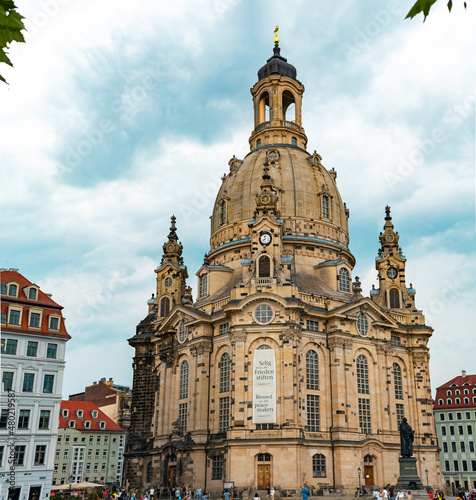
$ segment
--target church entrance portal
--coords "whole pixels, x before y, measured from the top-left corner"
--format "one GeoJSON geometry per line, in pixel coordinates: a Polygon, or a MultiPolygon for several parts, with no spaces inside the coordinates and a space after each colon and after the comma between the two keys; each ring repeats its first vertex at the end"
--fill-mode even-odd
{"type": "Polygon", "coordinates": [[[266,489],[269,485],[270,487],[270,465],[258,465],[258,489],[266,489]]]}
{"type": "Polygon", "coordinates": [[[369,466],[367,464],[364,468],[365,480],[365,485],[374,485],[373,466],[369,466]]]}
{"type": "Polygon", "coordinates": [[[176,466],[170,466],[169,469],[169,488],[175,488],[176,466]]]}

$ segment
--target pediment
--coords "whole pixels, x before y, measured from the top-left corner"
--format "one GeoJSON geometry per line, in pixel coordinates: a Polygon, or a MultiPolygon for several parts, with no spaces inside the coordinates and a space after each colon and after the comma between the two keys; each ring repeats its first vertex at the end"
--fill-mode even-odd
{"type": "Polygon", "coordinates": [[[357,317],[361,313],[365,314],[371,317],[374,322],[382,323],[392,327],[396,327],[399,325],[394,318],[376,304],[368,297],[364,297],[358,301],[350,303],[329,312],[353,317],[357,317]]]}
{"type": "Polygon", "coordinates": [[[162,332],[173,329],[176,329],[178,324],[185,320],[186,323],[191,323],[198,320],[209,320],[209,316],[201,311],[195,309],[190,307],[186,307],[182,305],[176,305],[169,313],[165,318],[159,327],[158,332],[162,332]]]}

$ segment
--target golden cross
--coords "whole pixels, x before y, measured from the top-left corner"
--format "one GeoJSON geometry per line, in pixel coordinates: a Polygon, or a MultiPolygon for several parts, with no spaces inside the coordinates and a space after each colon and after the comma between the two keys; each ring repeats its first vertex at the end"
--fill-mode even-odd
{"type": "Polygon", "coordinates": [[[276,26],[276,27],[274,31],[275,35],[274,40],[274,42],[276,45],[279,44],[279,39],[278,34],[279,26],[276,26]]]}

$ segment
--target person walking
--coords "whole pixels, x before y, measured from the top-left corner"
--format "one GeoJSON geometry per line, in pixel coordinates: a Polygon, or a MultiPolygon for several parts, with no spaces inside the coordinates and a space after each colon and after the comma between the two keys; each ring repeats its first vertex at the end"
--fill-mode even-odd
{"type": "Polygon", "coordinates": [[[308,500],[308,498],[310,495],[310,491],[305,483],[304,485],[303,483],[301,491],[302,496],[302,500],[308,500]]]}

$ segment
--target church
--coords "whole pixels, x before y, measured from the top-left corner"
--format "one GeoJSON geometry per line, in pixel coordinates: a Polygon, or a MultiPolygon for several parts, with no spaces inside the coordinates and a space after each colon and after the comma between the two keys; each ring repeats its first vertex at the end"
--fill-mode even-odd
{"type": "Polygon", "coordinates": [[[433,332],[415,302],[415,289],[406,281],[404,257],[389,207],[382,208],[383,230],[376,242],[378,286],[363,296],[358,276],[353,276],[355,259],[349,248],[348,210],[339,193],[334,169],[326,169],[318,152],[309,153],[306,134],[302,126],[303,85],[297,78],[297,69],[282,56],[276,36],[273,54],[258,71],[258,81],[251,89],[254,111],[254,128],[249,139],[250,150],[242,160],[233,156],[216,198],[211,219],[210,247],[197,274],[197,299],[193,300],[174,216],[157,270],[157,290],[148,303],[148,312],[129,341],[134,353],[131,429],[125,456],[125,484],[133,488],[166,488],[190,485],[218,495],[229,482],[241,496],[273,485],[280,496],[292,495],[305,483],[312,489],[333,488],[353,493],[357,485],[396,484],[399,473],[400,440],[398,426],[405,416],[415,432],[413,448],[420,477],[426,472],[433,487],[441,485],[438,448],[433,419],[427,343],[433,332]]]}

